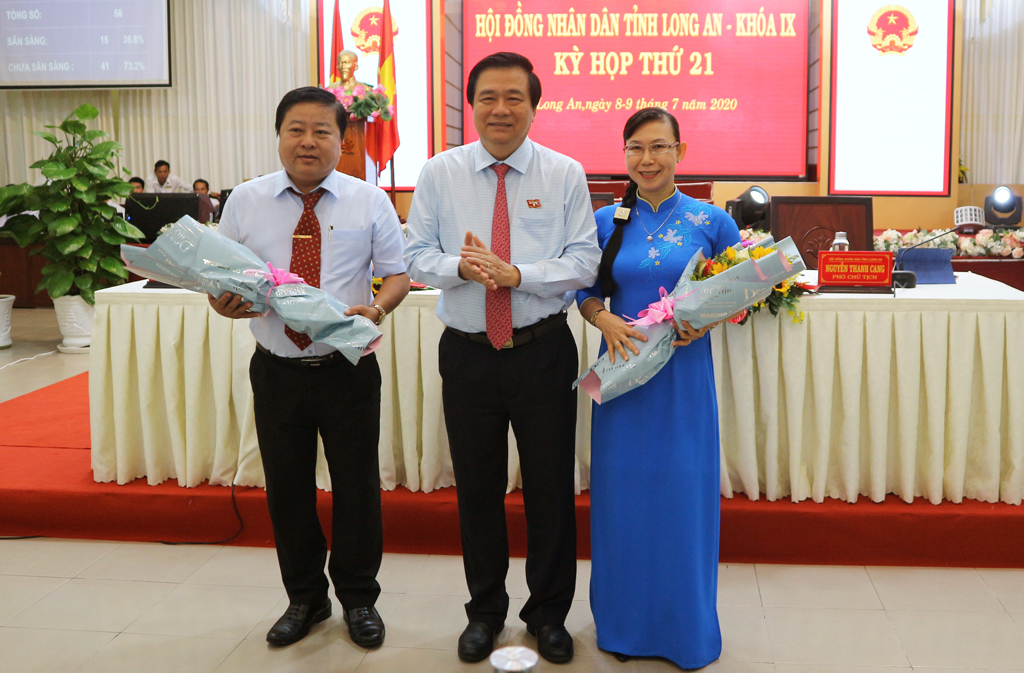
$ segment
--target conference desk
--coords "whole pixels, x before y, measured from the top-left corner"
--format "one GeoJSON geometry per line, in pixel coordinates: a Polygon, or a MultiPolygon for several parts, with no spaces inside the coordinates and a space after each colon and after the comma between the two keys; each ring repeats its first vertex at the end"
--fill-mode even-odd
{"type": "MultiPolygon", "coordinates": [[[[878,502],[891,492],[907,500],[920,495],[934,502],[966,498],[1019,504],[1024,494],[1024,357],[1024,293],[975,274],[958,274],[958,284],[897,291],[897,295],[825,295],[805,297],[801,304],[807,318],[798,325],[785,316],[756,315],[746,326],[726,325],[711,332],[720,413],[722,495],[822,500],[825,496],[854,501],[863,494],[878,502]]],[[[255,345],[246,321],[225,320],[211,311],[205,296],[180,290],[146,290],[139,282],[97,292],[90,365],[90,396],[94,479],[122,483],[145,476],[152,485],[173,478],[183,487],[209,483],[263,486],[254,422],[247,366],[255,345]]],[[[437,292],[413,292],[385,323],[383,343],[377,352],[383,378],[380,454],[381,487],[429,491],[454,484],[441,405],[441,383],[437,371],[437,346],[443,327],[434,314],[437,292]]],[[[580,392],[576,450],[578,490],[589,488],[590,400],[580,392]]],[[[581,372],[596,358],[601,336],[572,308],[568,320],[579,347],[581,372]]],[[[514,437],[510,431],[509,489],[520,483],[514,437]]],[[[317,470],[318,486],[331,488],[322,450],[317,470]]]]}

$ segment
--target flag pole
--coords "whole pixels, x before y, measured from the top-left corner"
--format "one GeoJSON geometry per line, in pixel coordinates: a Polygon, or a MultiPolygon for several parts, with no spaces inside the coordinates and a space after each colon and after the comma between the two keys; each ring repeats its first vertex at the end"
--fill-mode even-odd
{"type": "Polygon", "coordinates": [[[397,109],[397,94],[395,76],[394,49],[393,40],[393,23],[388,0],[383,0],[382,13],[383,17],[379,53],[378,80],[385,89],[392,106],[392,119],[387,122],[381,122],[378,149],[383,156],[383,148],[385,144],[385,132],[390,166],[391,184],[389,192],[392,203],[397,208],[394,163],[394,156],[399,144],[397,121],[394,116],[397,109]]]}
{"type": "Polygon", "coordinates": [[[390,197],[393,205],[397,212],[396,196],[395,179],[394,158],[394,154],[389,162],[390,168],[390,177],[391,181],[390,192],[390,197]]]}

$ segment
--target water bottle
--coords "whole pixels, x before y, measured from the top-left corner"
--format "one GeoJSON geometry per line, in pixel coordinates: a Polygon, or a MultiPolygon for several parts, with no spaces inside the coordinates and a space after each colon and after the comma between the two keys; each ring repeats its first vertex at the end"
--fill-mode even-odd
{"type": "Polygon", "coordinates": [[[490,656],[489,661],[495,672],[500,673],[514,672],[527,673],[533,671],[539,660],[538,654],[529,648],[514,646],[509,646],[494,651],[490,656]]]}
{"type": "Polygon", "coordinates": [[[850,245],[845,232],[837,231],[834,239],[831,245],[830,251],[850,251],[850,245]]]}

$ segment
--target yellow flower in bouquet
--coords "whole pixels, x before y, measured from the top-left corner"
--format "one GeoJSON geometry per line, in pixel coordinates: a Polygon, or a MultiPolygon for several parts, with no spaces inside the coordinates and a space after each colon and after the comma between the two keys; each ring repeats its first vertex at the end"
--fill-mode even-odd
{"type": "MultiPolygon", "coordinates": [[[[753,305],[741,313],[733,321],[739,324],[745,324],[750,315],[766,308],[774,315],[778,315],[779,311],[784,310],[792,317],[794,323],[801,323],[806,315],[797,308],[801,296],[813,291],[812,287],[797,282],[793,279],[789,279],[773,287],[771,294],[764,300],[753,305]]],[[[775,246],[758,246],[754,244],[739,250],[729,248],[712,258],[698,263],[690,279],[700,281],[719,274],[749,259],[758,260],[776,252],[775,246]]]]}
{"type": "Polygon", "coordinates": [[[774,247],[763,247],[743,249],[738,251],[731,247],[712,258],[699,262],[691,276],[691,280],[700,281],[722,273],[727,270],[751,259],[759,259],[775,251],[774,247]]]}
{"type": "Polygon", "coordinates": [[[797,308],[801,296],[814,290],[810,287],[793,279],[789,279],[774,287],[766,301],[773,315],[777,315],[779,310],[785,308],[794,323],[802,323],[805,317],[805,313],[797,308]]]}
{"type": "Polygon", "coordinates": [[[749,249],[749,257],[756,260],[766,256],[771,253],[774,252],[774,248],[765,246],[755,247],[749,249]]]}

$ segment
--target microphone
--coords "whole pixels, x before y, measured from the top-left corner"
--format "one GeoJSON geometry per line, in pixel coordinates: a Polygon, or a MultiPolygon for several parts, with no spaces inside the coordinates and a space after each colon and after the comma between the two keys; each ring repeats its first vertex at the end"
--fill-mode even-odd
{"type": "MultiPolygon", "coordinates": [[[[961,227],[959,226],[954,226],[956,227],[908,247],[899,249],[897,252],[897,257],[900,257],[899,253],[914,249],[923,246],[928,243],[935,240],[951,234],[959,234],[961,227]]],[[[896,263],[902,271],[903,263],[901,260],[896,263]]],[[[896,266],[894,266],[894,270],[896,270],[896,266]]]]}
{"type": "Polygon", "coordinates": [[[901,288],[906,289],[915,288],[917,283],[917,274],[913,271],[905,270],[903,260],[907,251],[923,246],[935,240],[951,234],[960,234],[962,226],[958,225],[947,231],[931,237],[913,245],[905,248],[900,248],[895,256],[892,277],[893,288],[901,288]]]}

